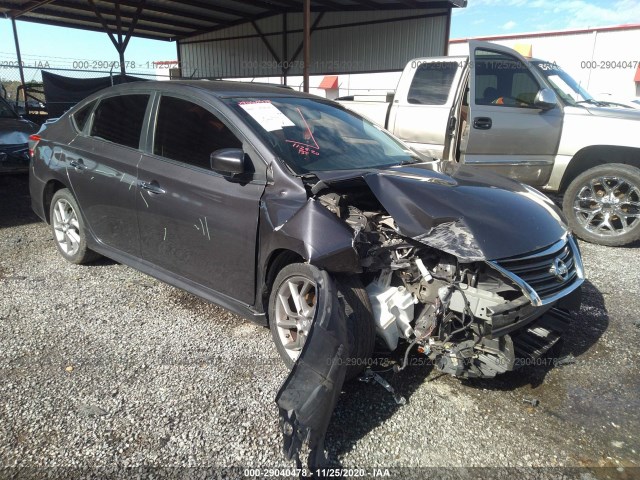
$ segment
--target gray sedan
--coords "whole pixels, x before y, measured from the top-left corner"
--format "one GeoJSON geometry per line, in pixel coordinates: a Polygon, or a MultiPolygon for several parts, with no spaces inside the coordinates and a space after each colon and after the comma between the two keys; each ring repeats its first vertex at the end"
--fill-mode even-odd
{"type": "Polygon", "coordinates": [[[277,397],[287,455],[296,456],[303,441],[310,442],[310,467],[322,466],[324,434],[343,382],[360,374],[372,361],[374,347],[402,353],[401,371],[414,348],[445,373],[464,378],[492,377],[549,354],[559,342],[579,301],[584,275],[579,251],[555,204],[531,188],[502,177],[423,158],[384,130],[333,102],[280,88],[228,82],[178,81],[119,85],[90,96],[32,138],[31,198],[34,211],[50,225],[60,255],[72,263],[85,263],[104,255],[266,325],[284,362],[292,369],[277,397]]]}

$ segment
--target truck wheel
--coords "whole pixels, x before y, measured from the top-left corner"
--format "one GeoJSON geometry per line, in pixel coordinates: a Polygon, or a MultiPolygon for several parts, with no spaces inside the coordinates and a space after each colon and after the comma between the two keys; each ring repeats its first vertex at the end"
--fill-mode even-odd
{"type": "Polygon", "coordinates": [[[577,177],[569,185],[563,197],[563,209],[570,227],[577,236],[588,242],[608,246],[622,246],[640,239],[640,169],[625,164],[604,164],[588,170],[577,177]]]}
{"type": "MultiPolygon", "coordinates": [[[[271,333],[278,352],[288,368],[292,368],[300,353],[309,333],[315,310],[315,285],[312,272],[316,267],[301,263],[296,263],[284,267],[277,276],[271,290],[268,313],[271,333]]],[[[373,352],[375,341],[375,328],[372,307],[368,296],[359,278],[352,276],[334,277],[339,294],[343,297],[347,322],[350,356],[345,379],[352,379],[364,369],[373,352]]]]}

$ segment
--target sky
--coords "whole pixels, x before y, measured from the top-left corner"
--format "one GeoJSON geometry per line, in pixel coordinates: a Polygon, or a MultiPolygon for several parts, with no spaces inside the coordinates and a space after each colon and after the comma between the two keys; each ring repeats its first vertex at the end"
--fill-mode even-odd
{"type": "MultiPolygon", "coordinates": [[[[640,23],[640,0],[571,0],[560,2],[549,0],[469,0],[467,9],[454,9],[451,31],[451,38],[460,38],[528,32],[636,23],[640,23]]],[[[118,61],[118,56],[114,47],[106,34],[17,21],[23,61],[29,66],[48,61],[50,66],[74,68],[78,66],[77,60],[100,61],[118,61]]],[[[143,72],[152,61],[177,59],[175,42],[169,42],[132,38],[124,59],[143,67],[143,72]]],[[[0,19],[0,68],[8,61],[16,61],[11,23],[8,19],[0,19]]]]}
{"type": "Polygon", "coordinates": [[[558,30],[640,23],[640,0],[615,0],[611,1],[583,0],[556,1],[552,0],[468,0],[467,8],[453,10],[451,38],[464,38],[480,36],[488,36],[540,31],[558,30]]]}

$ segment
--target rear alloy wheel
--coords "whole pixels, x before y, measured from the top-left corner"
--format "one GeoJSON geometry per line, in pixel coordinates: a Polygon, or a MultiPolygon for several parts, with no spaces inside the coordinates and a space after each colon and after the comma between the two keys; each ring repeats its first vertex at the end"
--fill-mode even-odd
{"type": "Polygon", "coordinates": [[[98,258],[98,254],[92,251],[87,248],[85,231],[83,221],[79,213],[79,209],[76,201],[68,189],[60,189],[54,195],[51,203],[50,216],[52,229],[58,250],[65,259],[70,262],[76,264],[81,264],[90,262],[98,258]]]}
{"type": "Polygon", "coordinates": [[[569,225],[577,236],[589,242],[607,246],[622,246],[640,239],[640,170],[632,166],[621,164],[604,164],[588,170],[574,179],[565,192],[563,202],[563,210],[568,219],[569,225]]]}
{"type": "MultiPolygon", "coordinates": [[[[292,368],[299,356],[310,332],[315,312],[316,300],[316,286],[313,280],[313,265],[297,263],[284,267],[277,276],[272,287],[269,303],[269,321],[273,340],[280,355],[288,368],[292,368]]],[[[357,277],[340,277],[334,280],[338,289],[338,294],[343,298],[347,323],[350,356],[347,369],[346,379],[353,378],[364,369],[373,352],[375,341],[375,329],[371,304],[365,289],[357,277]]]]}

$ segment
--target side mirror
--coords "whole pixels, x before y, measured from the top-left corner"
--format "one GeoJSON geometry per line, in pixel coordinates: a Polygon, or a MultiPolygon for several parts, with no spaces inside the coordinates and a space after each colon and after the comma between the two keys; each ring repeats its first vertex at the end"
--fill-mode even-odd
{"type": "Polygon", "coordinates": [[[537,94],[534,100],[534,106],[543,110],[548,110],[552,109],[558,104],[558,99],[554,91],[548,88],[542,88],[537,94]]]}
{"type": "Polygon", "coordinates": [[[219,173],[229,175],[237,175],[245,172],[244,160],[245,154],[243,150],[230,148],[231,149],[220,149],[213,152],[210,157],[211,169],[219,173]]]}

